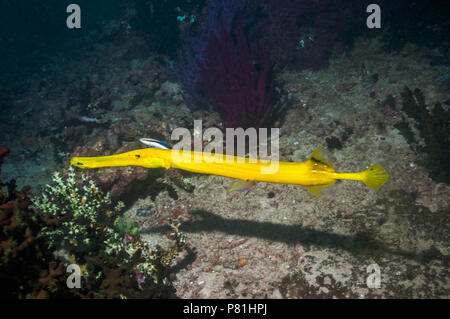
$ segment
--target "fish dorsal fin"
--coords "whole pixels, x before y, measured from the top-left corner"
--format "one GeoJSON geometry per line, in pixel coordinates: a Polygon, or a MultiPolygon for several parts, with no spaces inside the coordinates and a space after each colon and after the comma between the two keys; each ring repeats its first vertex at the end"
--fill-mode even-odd
{"type": "Polygon", "coordinates": [[[335,183],[335,180],[334,180],[330,182],[325,184],[318,185],[306,186],[307,189],[315,196],[320,196],[320,191],[325,188],[335,183]]]}
{"type": "Polygon", "coordinates": [[[310,161],[317,162],[321,163],[327,166],[332,167],[330,163],[323,159],[321,155],[320,156],[319,148],[317,148],[310,156],[308,160],[310,161]]]}

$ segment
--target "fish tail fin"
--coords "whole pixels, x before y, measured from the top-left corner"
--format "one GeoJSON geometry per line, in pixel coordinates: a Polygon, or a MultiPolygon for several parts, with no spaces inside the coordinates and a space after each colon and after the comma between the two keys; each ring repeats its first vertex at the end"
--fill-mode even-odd
{"type": "Polygon", "coordinates": [[[386,181],[388,179],[388,175],[384,169],[380,166],[378,164],[374,164],[368,168],[363,172],[364,174],[362,181],[370,188],[372,189],[376,189],[383,185],[386,181]]]}

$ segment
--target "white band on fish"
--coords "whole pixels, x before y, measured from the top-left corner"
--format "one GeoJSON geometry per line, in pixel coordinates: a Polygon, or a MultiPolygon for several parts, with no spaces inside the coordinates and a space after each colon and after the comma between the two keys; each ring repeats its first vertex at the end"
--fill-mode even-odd
{"type": "Polygon", "coordinates": [[[140,138],[139,141],[149,147],[154,148],[165,149],[169,149],[171,148],[169,144],[162,141],[150,138],[140,138]]]}

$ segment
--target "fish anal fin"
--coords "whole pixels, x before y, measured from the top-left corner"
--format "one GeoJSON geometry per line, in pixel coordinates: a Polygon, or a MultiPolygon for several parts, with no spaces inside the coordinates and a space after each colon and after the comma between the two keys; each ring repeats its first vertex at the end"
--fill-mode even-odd
{"type": "Polygon", "coordinates": [[[314,162],[318,162],[324,164],[326,166],[332,167],[330,163],[323,159],[321,155],[320,156],[319,148],[316,148],[315,150],[310,156],[308,160],[314,162]]]}
{"type": "Polygon", "coordinates": [[[306,186],[307,189],[315,196],[320,196],[320,191],[325,188],[335,183],[335,181],[331,181],[331,182],[325,184],[317,185],[306,186]]]}

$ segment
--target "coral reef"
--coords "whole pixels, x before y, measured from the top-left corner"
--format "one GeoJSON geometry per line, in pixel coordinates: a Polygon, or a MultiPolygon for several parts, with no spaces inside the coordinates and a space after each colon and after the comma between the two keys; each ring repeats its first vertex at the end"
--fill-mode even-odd
{"type": "MultiPolygon", "coordinates": [[[[45,224],[31,207],[31,201],[28,195],[30,187],[25,187],[20,191],[16,191],[14,183],[9,182],[1,185],[8,185],[8,194],[4,194],[2,187],[0,189],[0,280],[2,284],[0,294],[4,298],[37,298],[60,297],[71,297],[66,289],[59,289],[65,286],[65,278],[62,266],[54,260],[53,256],[47,248],[47,244],[44,238],[40,235],[40,231],[45,224]]],[[[7,153],[3,152],[2,157],[7,153]]]]}
{"type": "Polygon", "coordinates": [[[443,65],[450,65],[450,45],[448,41],[448,35],[450,31],[450,27],[446,13],[448,10],[446,1],[438,1],[431,5],[426,1],[417,1],[411,2],[404,0],[399,1],[383,1],[381,5],[384,9],[383,13],[390,22],[382,36],[383,48],[389,52],[398,52],[408,43],[413,43],[420,46],[436,49],[434,52],[426,57],[430,64],[434,66],[443,65]],[[416,21],[412,25],[411,21],[416,21]]]}
{"type": "Polygon", "coordinates": [[[35,296],[42,295],[40,286],[38,282],[41,273],[45,268],[45,259],[49,258],[44,241],[37,235],[42,225],[35,214],[28,208],[30,201],[27,194],[28,188],[26,188],[15,194],[16,198],[0,204],[0,210],[1,214],[0,223],[1,230],[0,239],[1,247],[0,278],[2,285],[2,290],[1,295],[4,297],[26,298],[30,294],[35,296]],[[12,274],[18,274],[13,277],[12,274]]]}
{"type": "MultiPolygon", "coordinates": [[[[171,262],[178,255],[185,243],[185,239],[178,229],[179,225],[168,220],[172,231],[169,236],[176,242],[166,250],[159,247],[150,247],[148,243],[142,241],[135,223],[124,216],[117,216],[123,204],[113,205],[109,194],[105,194],[90,180],[83,175],[79,177],[72,168],[63,176],[59,173],[53,174],[53,183],[48,185],[39,195],[29,198],[30,186],[25,187],[19,192],[15,191],[13,183],[5,183],[8,187],[7,195],[0,188],[0,279],[2,283],[1,296],[20,298],[144,298],[169,296],[174,293],[169,280],[171,262]],[[81,270],[82,284],[81,289],[69,289],[66,284],[68,275],[66,271],[67,263],[78,264],[81,270]],[[66,253],[55,255],[51,252],[62,249],[66,253]]],[[[4,148],[0,158],[4,157],[8,152],[4,148]]]]}
{"type": "MultiPolygon", "coordinates": [[[[5,1],[3,23],[9,27],[0,30],[1,73],[0,84],[0,139],[11,149],[0,149],[1,178],[0,187],[0,295],[5,298],[137,298],[160,297],[201,298],[448,298],[449,193],[448,176],[448,116],[450,80],[447,13],[440,9],[443,1],[430,6],[426,0],[377,1],[382,11],[382,29],[368,29],[365,24],[367,0],[345,5],[336,0],[258,0],[170,0],[80,1],[83,13],[82,30],[53,27],[64,24],[64,2],[30,0],[28,5],[5,1]],[[276,103],[295,102],[285,117],[268,115],[265,124],[280,128],[280,160],[302,161],[318,146],[338,170],[349,171],[379,161],[390,173],[389,183],[374,193],[352,182],[336,184],[318,199],[294,186],[262,183],[241,186],[220,177],[138,167],[91,169],[75,175],[75,197],[66,198],[45,185],[61,189],[51,172],[58,171],[61,184],[68,186],[70,156],[103,156],[144,147],[137,140],[143,136],[169,141],[174,127],[192,128],[193,119],[203,119],[203,128],[245,124],[243,110],[266,98],[258,88],[265,86],[270,113],[278,108],[276,103]],[[367,265],[374,263],[382,267],[381,289],[366,289],[367,265]],[[68,264],[80,265],[82,289],[70,289],[66,286],[68,264]],[[46,207],[35,207],[30,199],[45,195],[50,199],[46,207]],[[244,82],[231,96],[230,83],[244,82]],[[126,204],[121,211],[113,210],[119,200],[126,204]],[[86,245],[79,233],[90,232],[86,245]],[[180,231],[190,234],[188,247],[180,231]],[[241,62],[242,72],[229,61],[241,62]],[[176,70],[177,78],[165,69],[176,70]],[[93,194],[92,179],[98,194],[93,194]],[[405,85],[411,88],[399,94],[405,85]],[[227,94],[232,102],[224,103],[227,94]]],[[[262,125],[253,119],[249,125],[262,125]]]]}
{"type": "Polygon", "coordinates": [[[54,173],[52,185],[47,185],[45,190],[39,195],[33,198],[33,203],[36,209],[43,214],[43,219],[47,225],[42,230],[42,234],[47,240],[50,248],[58,248],[62,243],[69,255],[68,260],[79,265],[82,270],[83,282],[83,289],[74,290],[75,295],[85,298],[100,297],[112,298],[127,297],[155,297],[168,296],[170,292],[169,274],[170,264],[185,244],[184,236],[178,231],[178,225],[169,223],[173,230],[170,236],[174,239],[175,244],[166,251],[159,247],[153,248],[147,243],[141,240],[136,226],[130,220],[118,215],[123,205],[119,202],[116,206],[112,205],[109,193],[105,194],[90,180],[83,174],[78,178],[73,168],[69,168],[66,178],[61,177],[59,173],[54,173]],[[129,278],[133,275],[137,276],[134,281],[129,278]]]}
{"type": "Polygon", "coordinates": [[[450,120],[450,112],[442,107],[440,103],[436,103],[430,112],[426,103],[424,94],[417,88],[413,91],[406,87],[401,93],[403,102],[402,109],[406,115],[415,121],[411,126],[405,119],[395,125],[402,133],[411,145],[423,154],[423,158],[420,162],[428,171],[431,178],[439,182],[450,183],[450,128],[448,124],[450,120]],[[414,127],[419,133],[419,137],[416,137],[411,127],[414,127]],[[423,139],[423,144],[420,143],[420,139],[423,139]]]}
{"type": "Polygon", "coordinates": [[[62,242],[73,250],[81,254],[87,253],[98,242],[98,238],[102,238],[102,234],[112,230],[98,227],[101,225],[111,224],[110,219],[114,220],[123,206],[121,203],[114,207],[112,205],[111,199],[109,194],[104,195],[97,187],[91,179],[88,183],[85,175],[81,175],[82,184],[77,183],[74,168],[69,168],[65,181],[57,171],[53,177],[54,185],[46,185],[46,188],[40,195],[33,198],[33,203],[37,210],[43,212],[45,222],[49,225],[56,225],[56,227],[50,226],[44,228],[42,232],[47,238],[51,248],[57,247],[60,242],[62,242]]]}
{"type": "Polygon", "coordinates": [[[193,12],[198,10],[204,6],[204,0],[198,1],[171,0],[165,1],[150,0],[152,1],[136,1],[135,4],[136,15],[131,19],[129,23],[135,30],[143,32],[152,49],[157,52],[171,56],[175,56],[180,43],[178,27],[179,20],[183,16],[190,16],[194,18],[193,12]]]}
{"type": "Polygon", "coordinates": [[[363,3],[358,2],[353,8],[345,8],[338,2],[330,0],[308,1],[302,1],[290,0],[286,1],[267,0],[263,2],[264,13],[268,16],[263,27],[263,44],[269,50],[272,59],[280,66],[290,65],[302,69],[310,68],[316,70],[327,66],[329,56],[333,53],[341,54],[350,40],[349,31],[358,25],[359,18],[349,19],[354,10],[363,10],[363,3]]]}

